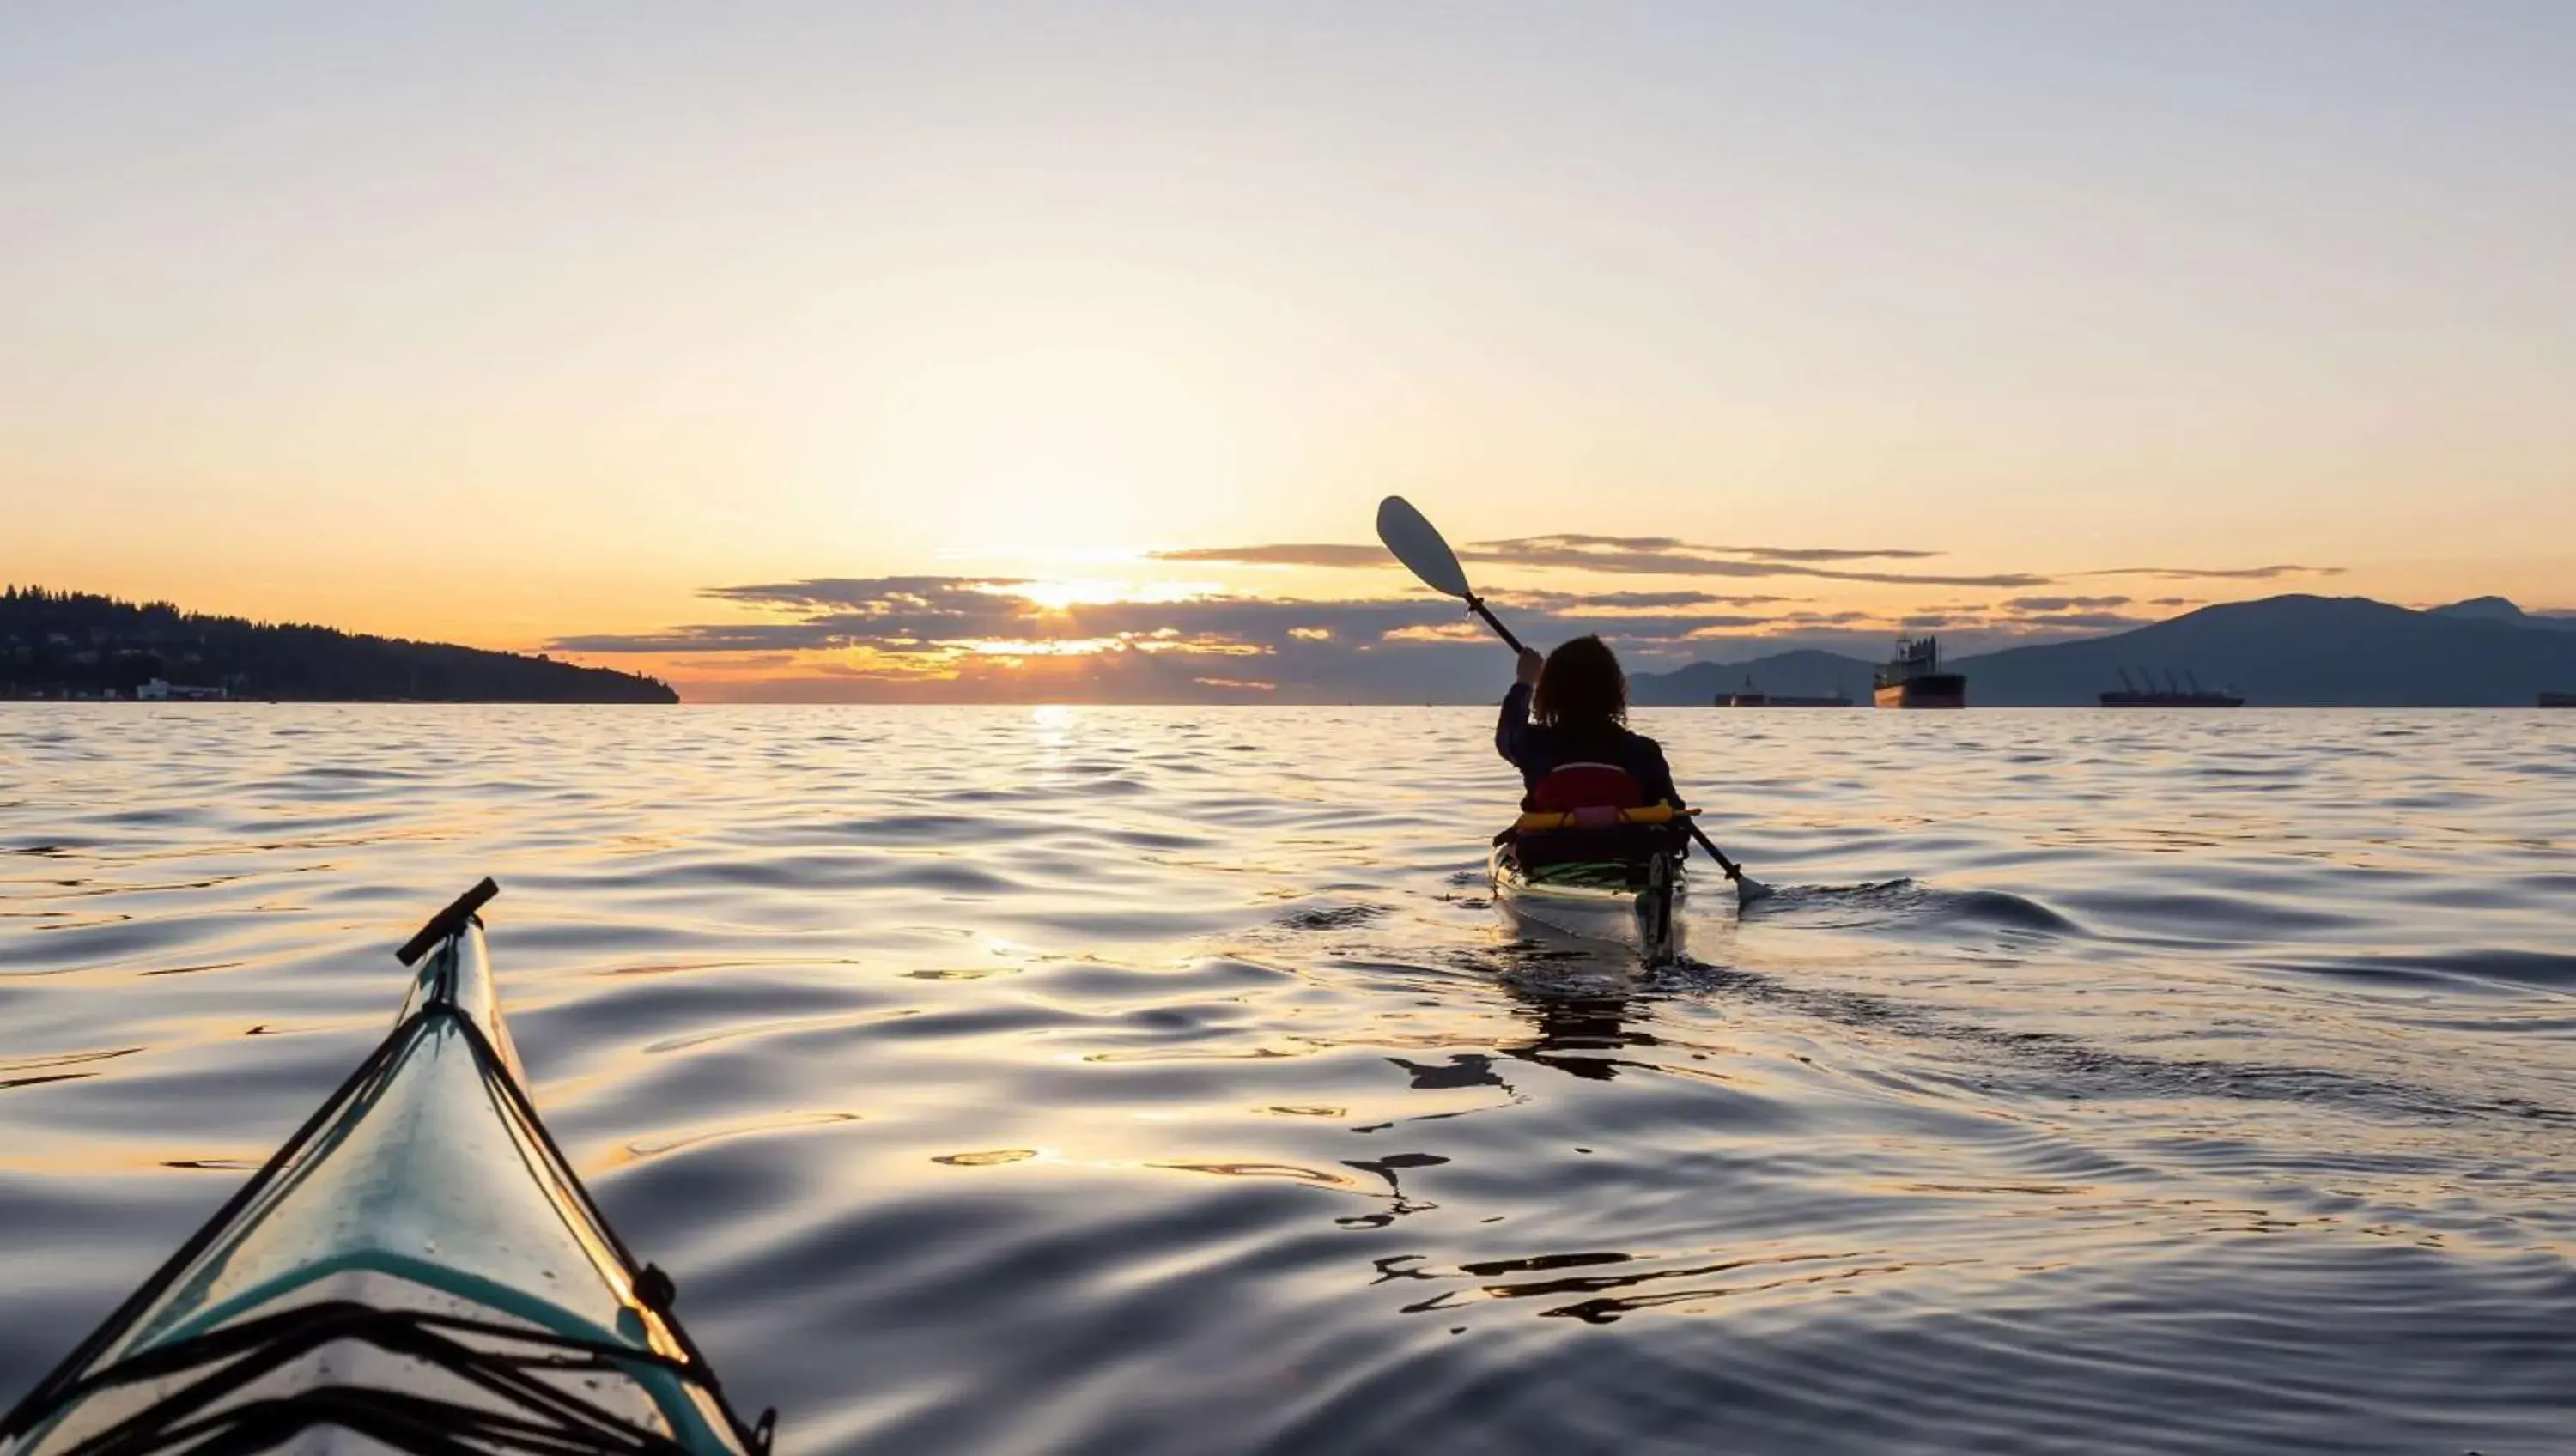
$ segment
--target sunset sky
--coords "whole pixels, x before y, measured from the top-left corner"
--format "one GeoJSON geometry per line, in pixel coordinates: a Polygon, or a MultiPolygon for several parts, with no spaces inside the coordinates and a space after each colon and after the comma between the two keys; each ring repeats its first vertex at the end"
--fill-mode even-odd
{"type": "Polygon", "coordinates": [[[560,654],[657,673],[695,697],[1399,696],[1494,667],[1455,613],[1375,556],[1369,523],[1382,494],[1413,498],[1539,639],[1599,629],[1648,667],[1812,643],[1872,656],[1909,621],[1975,644],[2116,627],[2216,601],[2305,589],[2423,604],[2496,591],[2534,608],[2576,608],[2576,14],[2565,2],[1701,4],[1668,5],[20,4],[0,12],[0,581],[173,599],[193,608],[560,654]]]}

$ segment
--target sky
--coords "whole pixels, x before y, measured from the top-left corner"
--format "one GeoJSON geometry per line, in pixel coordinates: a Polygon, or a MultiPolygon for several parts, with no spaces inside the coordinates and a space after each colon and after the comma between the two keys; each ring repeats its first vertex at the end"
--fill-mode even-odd
{"type": "Polygon", "coordinates": [[[2303,589],[2425,605],[2485,593],[2576,609],[2576,8],[2558,0],[1517,5],[88,4],[0,7],[0,577],[649,670],[696,699],[1387,698],[1465,689],[1507,671],[1463,619],[1369,549],[1377,499],[1403,493],[1460,543],[1472,575],[1540,641],[1599,630],[1641,669],[1816,644],[1875,658],[1898,631],[1939,629],[1957,649],[2121,628],[2215,602],[2303,589]]]}

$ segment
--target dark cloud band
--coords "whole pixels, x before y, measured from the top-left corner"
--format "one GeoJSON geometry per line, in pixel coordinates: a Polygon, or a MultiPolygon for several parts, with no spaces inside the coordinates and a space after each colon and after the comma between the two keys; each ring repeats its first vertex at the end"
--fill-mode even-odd
{"type": "MultiPolygon", "coordinates": [[[[1163,601],[1110,601],[1049,608],[1021,592],[1021,578],[912,577],[834,578],[713,588],[702,594],[717,600],[769,610],[792,620],[691,625],[645,634],[599,634],[556,639],[549,647],[564,652],[681,654],[868,649],[888,653],[961,652],[992,642],[1124,642],[1148,649],[1278,653],[1329,643],[1344,652],[1405,640],[1401,635],[1466,619],[1453,602],[1424,598],[1302,600],[1230,595],[1163,601]]],[[[1768,627],[1780,618],[1683,608],[1758,605],[1777,598],[1741,599],[1686,593],[1609,593],[1600,602],[1560,593],[1517,614],[1521,626],[1542,639],[1594,632],[1631,645],[1678,643],[1712,630],[1768,627]]]]}
{"type": "Polygon", "coordinates": [[[2027,613],[2065,612],[2071,610],[2105,610],[2129,606],[2134,599],[2125,595],[2100,596],[2028,596],[2009,599],[2002,604],[2011,611],[2027,613]]]}
{"type": "MultiPolygon", "coordinates": [[[[1830,563],[1919,560],[1944,554],[1926,549],[1698,545],[1670,537],[1559,533],[1472,543],[1458,553],[1464,562],[1600,574],[1751,579],[1797,578],[1865,584],[2026,590],[2058,584],[2058,577],[2033,573],[1953,574],[1851,569],[1830,563]]],[[[1153,552],[1150,558],[1161,561],[1354,569],[1392,569],[1396,564],[1380,546],[1339,543],[1280,543],[1153,552]]],[[[2283,563],[2243,568],[2144,566],[2078,572],[2079,577],[2142,576],[2165,580],[2269,580],[2340,575],[2345,568],[2283,563]]],[[[2126,605],[2106,598],[2068,597],[2070,605],[2126,605]]]]}
{"type": "Polygon", "coordinates": [[[1336,568],[1370,568],[1391,567],[1398,565],[1382,546],[1323,543],[1285,543],[1237,547],[1201,548],[1148,552],[1149,560],[1225,564],[1302,566],[1336,568]]]}
{"type": "MultiPolygon", "coordinates": [[[[1619,537],[1568,534],[1476,543],[1458,552],[1461,561],[1602,574],[1753,579],[1796,578],[1893,585],[2022,588],[2050,585],[2052,578],[2025,573],[1959,575],[1843,570],[1813,563],[1881,559],[1920,559],[1942,554],[1927,550],[1697,546],[1664,537],[1619,537]]],[[[1200,548],[1149,553],[1160,561],[1342,568],[1390,568],[1396,564],[1381,547],[1326,543],[1284,543],[1221,548],[1200,548]]]]}
{"type": "Polygon", "coordinates": [[[2346,569],[2341,567],[2291,564],[2276,564],[2256,567],[2225,569],[2178,567],[2137,567],[2106,569],[2074,573],[2083,577],[2135,575],[2171,580],[2272,580],[2294,577],[2329,577],[2343,574],[2346,569]]]}

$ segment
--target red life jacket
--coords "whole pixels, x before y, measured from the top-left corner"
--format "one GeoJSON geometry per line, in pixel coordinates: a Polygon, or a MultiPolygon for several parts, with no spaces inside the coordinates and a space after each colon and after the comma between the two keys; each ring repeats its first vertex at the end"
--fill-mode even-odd
{"type": "Polygon", "coordinates": [[[1590,809],[1609,810],[1645,807],[1642,788],[1627,770],[1615,764],[1595,762],[1572,762],[1557,767],[1542,777],[1524,798],[1524,809],[1536,812],[1566,812],[1590,809]]]}

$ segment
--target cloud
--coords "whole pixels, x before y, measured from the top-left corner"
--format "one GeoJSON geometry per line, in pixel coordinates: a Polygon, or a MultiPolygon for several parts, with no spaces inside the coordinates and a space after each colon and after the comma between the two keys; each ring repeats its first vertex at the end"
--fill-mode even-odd
{"type": "Polygon", "coordinates": [[[2034,615],[2017,619],[2012,625],[2075,631],[2117,631],[2147,625],[2154,619],[2133,616],[2112,612],[2065,612],[2034,615]]]}
{"type": "Polygon", "coordinates": [[[1020,578],[903,576],[874,578],[827,578],[704,589],[702,596],[792,616],[793,620],[742,622],[682,627],[651,634],[600,634],[555,639],[557,651],[607,653],[678,653],[821,650],[867,645],[890,651],[908,651],[936,642],[1025,636],[1040,630],[1043,608],[1012,589],[1029,584],[1020,578]]]}
{"type": "Polygon", "coordinates": [[[2030,574],[1958,575],[1842,570],[1803,564],[1806,559],[1864,559],[1878,557],[1923,557],[1939,553],[1888,549],[1846,550],[1827,548],[1739,548],[1657,544],[1647,548],[1596,546],[1587,542],[1638,539],[1661,542],[1662,538],[1603,538],[1548,536],[1478,543],[1460,554],[1463,561],[1610,574],[1747,578],[1800,578],[1902,585],[2017,588],[2051,585],[2052,578],[2030,574]]]}
{"type": "Polygon", "coordinates": [[[1931,550],[1747,547],[1722,547],[1709,549],[1772,561],[1841,561],[1875,559],[1926,559],[1946,554],[1931,550]]]}
{"type": "Polygon", "coordinates": [[[1580,611],[1593,613],[1700,606],[1745,607],[1783,603],[1802,599],[1770,595],[1724,595],[1693,591],[1579,593],[1538,589],[1500,590],[1484,594],[1490,602],[1543,611],[1580,611]]]}
{"type": "MultiPolygon", "coordinates": [[[[1946,554],[1931,549],[1749,546],[1698,544],[1671,537],[1557,533],[1473,542],[1457,553],[1462,562],[1605,574],[1752,579],[1791,578],[1886,585],[2026,589],[2056,584],[2058,577],[2033,573],[1954,574],[1848,569],[1831,563],[1922,560],[1946,554]]],[[[1332,543],[1280,543],[1149,552],[1159,561],[1361,569],[1394,568],[1397,564],[1381,546],[1332,543]]],[[[2072,573],[2082,577],[2140,576],[2166,580],[2260,581],[2343,575],[2343,567],[2281,563],[2245,568],[2138,566],[2072,573]]]]}
{"type": "Polygon", "coordinates": [[[1158,561],[1350,568],[1392,567],[1398,564],[1381,544],[1359,545],[1324,543],[1285,543],[1277,544],[1156,551],[1147,553],[1149,558],[1158,561]]]}
{"type": "MultiPolygon", "coordinates": [[[[698,624],[639,634],[596,634],[555,639],[549,649],[575,653],[671,655],[854,651],[893,656],[1023,656],[1118,649],[1210,657],[1273,654],[1288,650],[1353,652],[1382,643],[1445,639],[1476,640],[1483,629],[1443,598],[1293,599],[1220,594],[1166,601],[1078,602],[1051,610],[1021,590],[1031,583],[1017,578],[903,576],[878,578],[827,578],[706,589],[707,598],[763,610],[783,620],[698,624]]],[[[1543,639],[1593,632],[1631,645],[1678,642],[1713,628],[1763,627],[1775,619],[1757,615],[1654,608],[1726,604],[1730,599],[1699,593],[1609,593],[1602,599],[1611,610],[1589,613],[1590,600],[1557,592],[1545,606],[1516,615],[1520,628],[1543,639]]]]}
{"type": "MultiPolygon", "coordinates": [[[[1425,592],[1307,599],[1229,593],[1068,602],[1058,584],[1018,576],[815,577],[714,587],[700,594],[735,619],[555,639],[548,649],[589,658],[626,659],[674,681],[693,699],[1076,702],[1410,702],[1478,700],[1508,681],[1509,657],[1458,603],[1425,592]]],[[[1997,602],[1939,600],[1954,593],[1923,593],[1903,609],[1864,609],[1794,597],[1688,589],[1581,591],[1522,588],[1492,598],[1517,634],[1542,647],[1582,633],[1601,634],[1638,673],[1668,670],[1694,660],[1730,661],[1807,646],[1873,659],[1897,630],[1941,629],[1955,652],[2138,627],[2126,595],[2024,595],[1997,602]]],[[[1613,547],[1563,546],[1588,553],[1631,551],[1638,537],[1613,547]]]]}
{"type": "Polygon", "coordinates": [[[1680,551],[1716,548],[1694,548],[1676,538],[1656,536],[1638,537],[1598,535],[1577,533],[1554,533],[1535,537],[1471,543],[1480,548],[1498,548],[1519,545],[1548,545],[1579,549],[1604,549],[1647,552],[1680,551]]]}
{"type": "Polygon", "coordinates": [[[2003,603],[2005,608],[2018,612],[2063,612],[2072,609],[2109,609],[2131,605],[2133,598],[2123,595],[2104,596],[2037,596],[2012,598],[2003,603]]]}
{"type": "Polygon", "coordinates": [[[1920,559],[1942,555],[1940,551],[1904,548],[1788,548],[1761,546],[1697,545],[1669,537],[1626,537],[1563,533],[1477,542],[1471,545],[1478,553],[1492,553],[1492,559],[1506,559],[1511,552],[1599,551],[1669,555],[1679,557],[1736,556],[1775,561],[1835,561],[1881,559],[1920,559]]]}
{"type": "Polygon", "coordinates": [[[2315,566],[2292,564],[2275,564],[2257,567],[2224,569],[2177,567],[2136,567],[2098,570],[2074,573],[2081,576],[2141,575],[2170,580],[2271,580],[2289,577],[2324,577],[2344,574],[2346,568],[2335,566],[2315,566]]]}
{"type": "MultiPolygon", "coordinates": [[[[1814,564],[1822,562],[1924,559],[1943,553],[1920,549],[1694,545],[1671,537],[1563,533],[1474,543],[1457,554],[1466,562],[1609,574],[1746,578],[1801,578],[1898,585],[2024,588],[2050,585],[2054,578],[2031,574],[1952,575],[1842,570],[1814,564]]],[[[1381,547],[1323,543],[1285,543],[1153,552],[1149,558],[1162,561],[1375,569],[1397,565],[1381,547]]]]}
{"type": "Polygon", "coordinates": [[[729,670],[756,672],[791,670],[798,666],[800,660],[795,652],[780,651],[711,657],[704,660],[710,665],[729,670]]]}
{"type": "Polygon", "coordinates": [[[589,634],[558,637],[547,642],[547,651],[581,654],[766,653],[806,651],[849,644],[819,632],[809,623],[748,623],[674,627],[658,632],[626,634],[589,634]]]}

